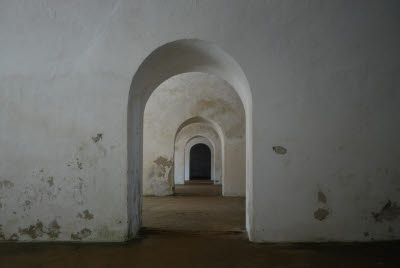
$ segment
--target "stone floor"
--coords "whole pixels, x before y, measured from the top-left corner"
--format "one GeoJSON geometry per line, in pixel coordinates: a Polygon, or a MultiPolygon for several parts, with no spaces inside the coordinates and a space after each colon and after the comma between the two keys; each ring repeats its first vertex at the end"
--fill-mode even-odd
{"type": "MultiPolygon", "coordinates": [[[[213,194],[201,195],[196,193],[196,188],[183,188],[178,196],[162,197],[144,197],[143,213],[143,227],[137,239],[124,243],[97,244],[67,243],[0,243],[0,267],[115,267],[234,267],[400,267],[400,246],[399,242],[387,243],[360,243],[290,244],[258,244],[248,242],[244,229],[244,215],[245,211],[243,198],[225,198],[217,195],[215,188],[209,189],[213,194]]],[[[198,188],[199,191],[208,191],[204,188],[198,188]]]]}
{"type": "Polygon", "coordinates": [[[170,197],[145,197],[143,202],[142,223],[144,228],[153,230],[174,231],[216,232],[244,232],[245,228],[245,198],[233,198],[217,196],[172,196],[170,197]]]}
{"type": "Polygon", "coordinates": [[[222,192],[222,188],[221,185],[210,185],[199,183],[201,184],[196,185],[192,184],[180,185],[176,185],[175,188],[175,196],[220,196],[222,192]]]}

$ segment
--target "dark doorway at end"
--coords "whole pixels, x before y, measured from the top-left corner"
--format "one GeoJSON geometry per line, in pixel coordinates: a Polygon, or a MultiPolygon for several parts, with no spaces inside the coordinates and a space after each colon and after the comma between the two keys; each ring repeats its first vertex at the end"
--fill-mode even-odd
{"type": "Polygon", "coordinates": [[[190,165],[189,172],[189,176],[190,180],[211,180],[211,151],[209,147],[204,144],[200,143],[193,146],[190,150],[190,159],[189,161],[190,165]]]}

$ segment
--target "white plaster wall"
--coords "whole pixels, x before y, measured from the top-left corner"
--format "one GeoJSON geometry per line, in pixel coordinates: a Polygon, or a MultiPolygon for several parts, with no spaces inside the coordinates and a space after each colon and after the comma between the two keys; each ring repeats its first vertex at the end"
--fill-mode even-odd
{"type": "Polygon", "coordinates": [[[173,193],[174,179],[173,169],[174,165],[174,144],[177,137],[186,132],[190,135],[199,135],[204,132],[208,132],[209,127],[189,128],[190,124],[178,132],[180,126],[188,119],[199,116],[213,121],[221,128],[224,142],[222,150],[231,153],[224,155],[226,177],[223,181],[223,196],[243,196],[245,192],[245,116],[243,106],[239,97],[234,89],[225,81],[215,76],[203,73],[186,73],[171,78],[160,85],[153,93],[147,102],[144,115],[143,166],[143,186],[145,195],[168,195],[173,193]]]}
{"type": "MultiPolygon", "coordinates": [[[[239,62],[249,81],[253,97],[253,182],[247,186],[252,193],[249,232],[252,241],[364,241],[400,238],[398,207],[400,200],[400,132],[399,5],[398,1],[350,1],[346,0],[330,1],[237,1],[112,1],[60,1],[0,1],[0,210],[1,238],[24,240],[52,240],[115,241],[125,239],[128,233],[127,200],[127,103],[132,77],[146,56],[165,43],[184,38],[196,38],[215,43],[239,62]],[[314,214],[320,207],[330,213],[322,222],[314,218],[314,214]],[[288,150],[285,155],[276,154],[271,146],[283,146],[288,150]],[[25,230],[43,224],[42,229],[29,234],[25,230]],[[318,200],[318,191],[324,192],[326,203],[318,200]],[[96,143],[91,139],[101,132],[104,137],[96,143]],[[390,209],[378,214],[390,199],[390,209]]],[[[136,212],[133,220],[138,224],[140,212],[136,212]]]]}

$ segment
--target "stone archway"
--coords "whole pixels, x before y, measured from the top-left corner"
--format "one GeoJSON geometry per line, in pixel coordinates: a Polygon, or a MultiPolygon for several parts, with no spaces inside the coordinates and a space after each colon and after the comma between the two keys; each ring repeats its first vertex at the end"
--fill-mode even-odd
{"type": "Polygon", "coordinates": [[[236,90],[242,101],[245,111],[246,123],[246,224],[249,237],[252,239],[252,203],[253,199],[252,192],[252,96],[246,76],[239,65],[232,57],[217,46],[211,43],[199,40],[188,39],[175,41],[164,45],[153,51],[142,63],[133,77],[130,90],[128,104],[127,140],[128,148],[128,176],[127,185],[128,197],[127,204],[129,224],[129,236],[133,237],[140,228],[141,220],[143,149],[143,116],[146,103],[153,91],[163,82],[175,75],[190,72],[201,72],[215,75],[226,81],[236,90]]]}
{"type": "Polygon", "coordinates": [[[211,143],[211,141],[206,138],[199,136],[195,137],[188,142],[185,147],[184,154],[184,169],[185,173],[184,174],[185,182],[190,180],[194,177],[192,168],[193,168],[193,150],[192,152],[193,147],[199,144],[201,144],[209,148],[210,154],[210,172],[209,179],[214,182],[215,180],[215,147],[213,143],[211,143]]]}
{"type": "Polygon", "coordinates": [[[189,179],[188,173],[188,149],[194,144],[202,142],[210,144],[212,149],[212,178],[215,184],[221,184],[223,179],[223,171],[224,167],[223,154],[224,150],[223,145],[224,141],[222,132],[216,124],[205,119],[199,118],[194,118],[187,120],[193,123],[191,123],[186,125],[187,122],[183,122],[184,127],[178,129],[175,140],[174,153],[174,184],[182,184],[189,179]]]}
{"type": "Polygon", "coordinates": [[[195,180],[207,180],[212,181],[212,167],[211,169],[212,161],[212,149],[211,151],[212,145],[209,143],[197,142],[186,147],[185,153],[185,157],[188,161],[185,161],[185,169],[189,169],[189,172],[186,172],[190,181],[195,180]]]}

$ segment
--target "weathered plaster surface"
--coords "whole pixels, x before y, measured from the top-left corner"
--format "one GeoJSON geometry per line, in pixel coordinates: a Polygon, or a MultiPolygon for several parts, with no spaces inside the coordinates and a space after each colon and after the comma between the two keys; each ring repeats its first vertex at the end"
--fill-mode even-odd
{"type": "Polygon", "coordinates": [[[207,71],[222,77],[232,85],[244,102],[247,120],[247,137],[253,141],[247,149],[247,170],[253,179],[247,181],[247,207],[249,236],[252,241],[355,241],[400,239],[399,217],[395,217],[400,201],[400,93],[400,69],[399,2],[389,0],[339,1],[238,1],[234,0],[210,1],[60,1],[0,1],[0,182],[0,240],[73,240],[72,235],[82,241],[113,241],[125,239],[128,233],[135,234],[140,224],[140,180],[127,180],[141,176],[140,132],[137,140],[128,140],[128,136],[141,127],[133,115],[143,116],[141,105],[151,93],[151,89],[168,78],[183,71],[207,71]],[[201,39],[216,45],[235,59],[223,58],[208,46],[197,58],[189,53],[169,53],[148,70],[149,77],[131,81],[139,67],[148,55],[165,44],[179,39],[201,39]],[[323,220],[315,219],[314,214],[319,208],[330,212],[323,220]],[[92,220],[76,217],[86,209],[94,216],[92,220]],[[253,94],[245,94],[241,89],[245,85],[244,72],[253,94]],[[273,145],[287,148],[286,154],[278,154],[272,150],[273,145]],[[181,56],[193,65],[176,64],[173,60],[181,56]],[[325,193],[326,203],[318,201],[318,191],[325,193]],[[92,137],[98,137],[98,132],[104,135],[95,143],[92,137]]]}
{"type": "MultiPolygon", "coordinates": [[[[185,148],[180,146],[183,141],[187,141],[192,137],[203,133],[208,136],[213,135],[216,142],[219,162],[217,169],[218,174],[222,174],[222,156],[224,160],[224,168],[226,175],[223,181],[223,195],[230,196],[240,196],[245,194],[245,166],[246,162],[245,147],[245,116],[242,102],[234,89],[225,81],[215,76],[203,73],[186,73],[171,78],[162,84],[153,92],[146,105],[144,116],[143,186],[145,195],[168,195],[173,193],[174,180],[170,180],[173,171],[175,150],[183,148],[183,156],[185,148]],[[181,124],[193,117],[202,117],[214,122],[222,129],[221,138],[209,125],[202,123],[190,124],[181,129],[181,124]],[[154,161],[160,157],[166,160],[170,165],[161,165],[154,161]],[[230,152],[228,155],[223,152],[230,152]]],[[[174,166],[178,169],[175,177],[180,175],[184,163],[180,162],[174,166]]],[[[181,157],[179,153],[175,157],[181,157]]]]}
{"type": "MultiPolygon", "coordinates": [[[[78,147],[72,152],[70,158],[57,168],[58,170],[51,172],[51,167],[45,168],[33,169],[31,173],[25,174],[21,171],[22,177],[10,180],[0,180],[0,186],[1,236],[5,240],[27,241],[32,240],[67,240],[72,239],[102,241],[116,241],[123,240],[126,236],[123,225],[125,215],[114,212],[108,211],[106,205],[98,207],[94,204],[102,201],[97,194],[105,191],[96,188],[96,184],[100,181],[95,176],[105,171],[107,157],[112,151],[111,146],[107,146],[107,139],[94,140],[89,135],[86,141],[82,141],[78,147]],[[105,220],[112,226],[113,236],[105,237],[97,231],[104,227],[103,221],[110,216],[112,220],[105,220]],[[82,233],[76,232],[79,228],[86,231],[82,233]]],[[[111,197],[110,202],[122,202],[121,198],[111,197]]],[[[48,166],[47,162],[42,166],[48,166]]]]}

